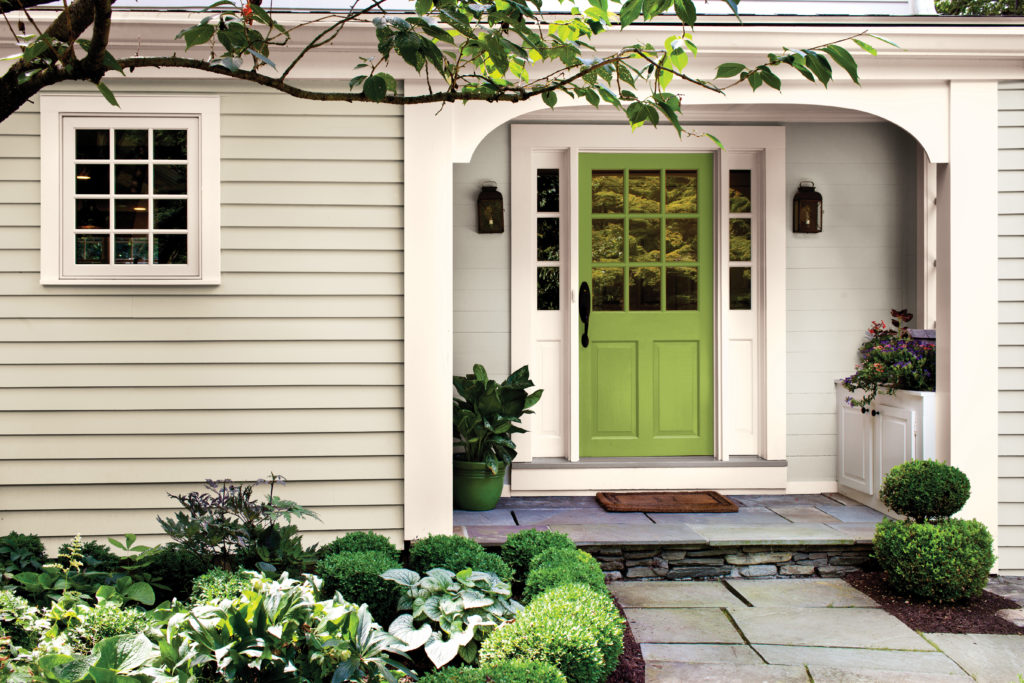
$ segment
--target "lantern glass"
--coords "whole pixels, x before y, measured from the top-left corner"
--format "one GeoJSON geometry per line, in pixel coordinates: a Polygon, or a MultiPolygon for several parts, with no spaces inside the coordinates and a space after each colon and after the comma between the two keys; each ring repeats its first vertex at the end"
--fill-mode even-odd
{"type": "Polygon", "coordinates": [[[816,191],[813,184],[805,181],[801,183],[794,198],[793,225],[793,231],[800,233],[818,233],[822,231],[823,221],[823,202],[821,194],[816,191]]]}
{"type": "Polygon", "coordinates": [[[503,209],[503,198],[500,192],[493,185],[484,185],[477,198],[478,218],[478,233],[500,233],[504,232],[503,209]]]}

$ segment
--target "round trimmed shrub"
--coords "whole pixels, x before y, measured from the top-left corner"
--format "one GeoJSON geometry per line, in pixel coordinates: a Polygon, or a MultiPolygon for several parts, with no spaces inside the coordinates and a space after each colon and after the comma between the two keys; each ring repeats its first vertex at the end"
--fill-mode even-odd
{"type": "Polygon", "coordinates": [[[496,575],[504,581],[511,584],[514,578],[514,574],[511,568],[495,553],[486,552],[474,559],[471,565],[473,570],[481,572],[487,572],[496,575]]]}
{"type": "Polygon", "coordinates": [[[572,583],[587,585],[599,591],[607,591],[603,572],[597,560],[587,552],[577,549],[549,548],[533,558],[530,563],[523,593],[524,602],[528,602],[539,595],[557,586],[572,583]]]}
{"type": "Polygon", "coordinates": [[[895,592],[918,599],[939,603],[952,602],[979,596],[987,583],[989,572],[996,561],[992,549],[992,538],[985,525],[975,520],[948,520],[932,524],[919,524],[888,520],[877,525],[874,541],[874,555],[885,572],[889,584],[895,592]]]}
{"type": "Polygon", "coordinates": [[[425,574],[429,569],[438,568],[444,568],[456,573],[472,566],[486,551],[482,545],[471,539],[462,536],[450,535],[431,535],[426,538],[417,541],[411,546],[409,556],[409,568],[421,574],[425,574]]]}
{"type": "Polygon", "coordinates": [[[557,668],[546,662],[523,660],[504,660],[474,668],[466,666],[440,669],[420,678],[420,683],[566,683],[566,678],[557,668]]]}
{"type": "Polygon", "coordinates": [[[386,537],[375,532],[353,531],[345,534],[320,548],[318,553],[320,557],[324,557],[342,552],[379,551],[384,553],[396,561],[399,559],[399,551],[393,543],[386,537]]]}
{"type": "Polygon", "coordinates": [[[529,570],[531,559],[550,548],[560,548],[574,551],[576,545],[566,534],[549,530],[526,529],[508,536],[505,543],[501,548],[501,557],[511,568],[516,576],[524,580],[529,570]]]}
{"type": "Polygon", "coordinates": [[[195,579],[192,586],[192,601],[196,603],[211,603],[218,602],[224,599],[232,599],[239,596],[243,591],[251,586],[251,578],[239,571],[231,572],[221,569],[213,569],[203,574],[195,579]]]}
{"type": "Polygon", "coordinates": [[[397,614],[397,603],[403,589],[397,584],[383,579],[379,576],[387,570],[401,567],[400,563],[385,552],[372,550],[366,551],[335,553],[324,558],[317,564],[316,572],[323,580],[322,595],[323,599],[332,598],[337,591],[347,601],[358,605],[365,603],[374,619],[378,624],[389,624],[397,614]]]}
{"type": "Polygon", "coordinates": [[[970,482],[966,475],[956,467],[934,461],[911,461],[896,466],[885,476],[880,492],[880,500],[898,514],[904,515],[919,523],[929,520],[949,518],[963,508],[970,495],[970,482]]]}
{"type": "MultiPolygon", "coordinates": [[[[81,551],[82,555],[83,571],[109,572],[116,572],[120,566],[120,558],[106,545],[93,540],[83,543],[81,551]]],[[[57,561],[63,566],[68,567],[71,544],[65,543],[60,546],[57,561]]]]}
{"type": "Polygon", "coordinates": [[[38,572],[47,561],[46,551],[39,536],[32,534],[21,534],[17,532],[12,532],[0,538],[0,573],[9,570],[13,575],[25,571],[33,571],[38,572]]]}
{"type": "Polygon", "coordinates": [[[602,683],[617,668],[623,649],[623,622],[609,594],[580,584],[567,584],[555,588],[537,597],[513,620],[495,629],[481,647],[479,660],[482,664],[517,658],[547,662],[558,668],[570,683],[602,683]]]}

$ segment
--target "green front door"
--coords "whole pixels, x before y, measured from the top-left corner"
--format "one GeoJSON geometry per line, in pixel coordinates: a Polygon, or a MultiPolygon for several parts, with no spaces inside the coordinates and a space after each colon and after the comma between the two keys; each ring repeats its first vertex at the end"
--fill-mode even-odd
{"type": "Polygon", "coordinates": [[[709,455],[713,454],[713,243],[713,160],[710,154],[580,154],[580,274],[592,291],[588,347],[582,347],[583,327],[580,323],[580,455],[585,457],[709,455]]]}

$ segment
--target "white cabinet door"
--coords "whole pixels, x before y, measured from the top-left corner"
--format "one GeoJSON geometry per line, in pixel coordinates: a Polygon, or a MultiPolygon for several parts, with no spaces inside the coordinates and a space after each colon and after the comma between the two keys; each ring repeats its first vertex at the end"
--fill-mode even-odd
{"type": "Polygon", "coordinates": [[[915,459],[915,416],[912,410],[877,404],[878,415],[875,419],[875,450],[878,455],[879,468],[878,481],[883,481],[887,473],[895,466],[915,459]]]}
{"type": "Polygon", "coordinates": [[[874,494],[872,453],[873,449],[872,436],[871,413],[863,413],[859,407],[851,407],[840,401],[838,409],[839,417],[839,450],[840,458],[838,474],[839,484],[869,495],[874,494]]]}

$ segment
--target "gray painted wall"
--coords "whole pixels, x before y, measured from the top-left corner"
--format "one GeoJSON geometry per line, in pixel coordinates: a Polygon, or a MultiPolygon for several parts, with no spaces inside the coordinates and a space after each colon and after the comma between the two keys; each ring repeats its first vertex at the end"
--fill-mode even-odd
{"type": "MultiPolygon", "coordinates": [[[[859,343],[872,320],[888,319],[889,309],[914,306],[914,242],[915,142],[899,128],[885,123],[846,123],[842,124],[787,124],[786,178],[789,198],[802,179],[814,180],[825,201],[824,231],[817,235],[796,235],[785,225],[787,236],[788,446],[790,481],[831,481],[835,477],[836,429],[833,381],[852,372],[859,343]]],[[[477,235],[475,228],[475,198],[482,180],[496,180],[509,205],[509,127],[496,128],[481,144],[470,163],[456,166],[454,215],[455,301],[454,361],[456,373],[469,372],[474,362],[483,362],[495,376],[509,372],[509,235],[477,235]]]]}

